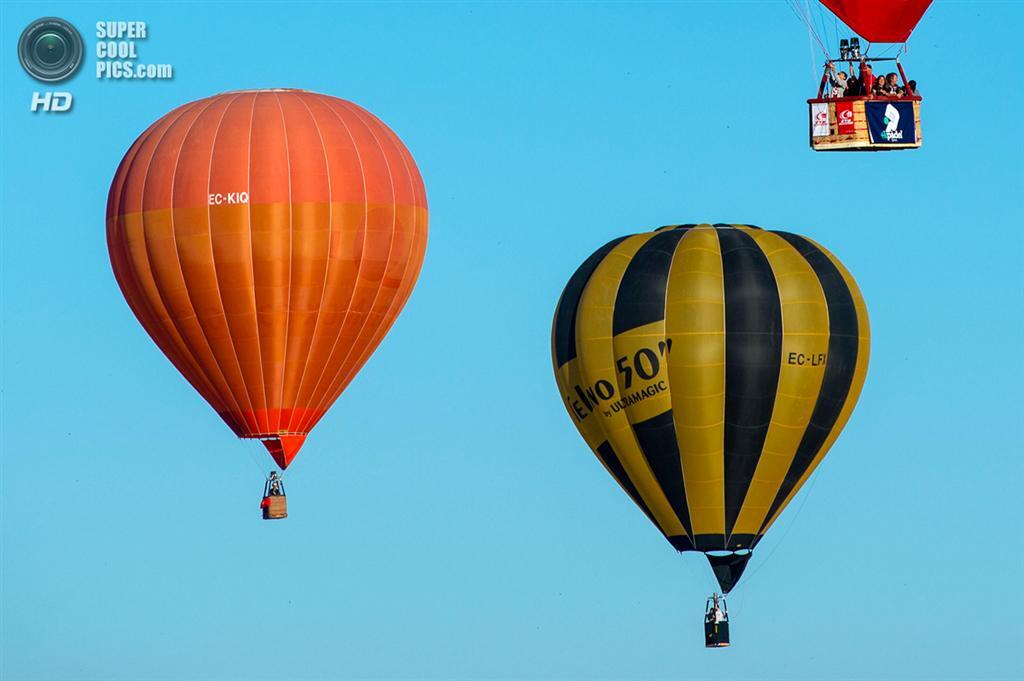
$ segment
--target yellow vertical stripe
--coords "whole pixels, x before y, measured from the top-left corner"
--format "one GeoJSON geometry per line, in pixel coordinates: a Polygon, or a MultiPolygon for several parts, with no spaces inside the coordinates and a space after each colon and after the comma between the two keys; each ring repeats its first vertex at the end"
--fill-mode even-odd
{"type": "Polygon", "coordinates": [[[858,348],[856,364],[850,388],[838,418],[823,444],[806,470],[766,525],[764,531],[771,526],[820,463],[832,446],[847,423],[857,402],[865,381],[868,367],[870,351],[870,326],[866,306],[860,291],[851,275],[837,258],[826,249],[812,240],[806,239],[825,254],[838,269],[851,293],[856,311],[858,324],[858,348]]]}
{"type": "Polygon", "coordinates": [[[668,372],[673,416],[692,528],[694,535],[725,533],[724,503],[725,320],[725,308],[721,253],[717,232],[710,225],[701,225],[689,230],[677,246],[668,281],[666,316],[666,335],[672,342],[668,363],[668,372]]]}
{"type": "Polygon", "coordinates": [[[803,256],[785,240],[773,233],[740,226],[741,230],[750,235],[765,254],[773,271],[779,291],[782,312],[783,340],[779,379],[770,426],[753,478],[732,532],[737,535],[757,534],[786,476],[813,413],[823,379],[829,341],[829,316],[824,292],[814,270],[803,256]]]}
{"type": "Polygon", "coordinates": [[[601,401],[591,416],[617,454],[628,476],[647,505],[665,536],[686,536],[685,531],[657,482],[637,441],[625,411],[612,411],[609,405],[619,397],[613,330],[613,311],[620,282],[628,265],[639,248],[656,234],[650,232],[629,237],[613,249],[596,268],[586,286],[579,302],[576,326],[576,337],[581,384],[585,390],[592,389],[599,395],[598,384],[615,386],[615,394],[612,399],[601,401]]]}
{"type": "Polygon", "coordinates": [[[631,424],[641,423],[666,412],[672,407],[669,385],[666,379],[667,372],[663,369],[667,348],[663,351],[666,335],[665,320],[659,320],[617,334],[613,342],[614,355],[618,362],[624,359],[622,366],[616,373],[618,393],[617,397],[625,399],[631,396],[643,398],[635,401],[629,400],[621,407],[631,424]]]}

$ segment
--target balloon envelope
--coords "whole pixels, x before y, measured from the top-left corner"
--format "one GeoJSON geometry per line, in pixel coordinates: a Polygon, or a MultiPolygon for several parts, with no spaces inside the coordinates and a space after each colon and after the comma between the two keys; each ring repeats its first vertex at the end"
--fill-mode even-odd
{"type": "MultiPolygon", "coordinates": [[[[678,551],[741,551],[753,548],[825,455],[850,416],[866,376],[870,346],[867,312],[854,280],[836,258],[811,240],[784,232],[768,232],[752,226],[705,225],[676,226],[614,240],[590,256],[570,279],[558,304],[553,324],[553,357],[556,380],[571,419],[604,466],[678,551]]],[[[712,564],[734,584],[743,565],[712,564]]]]}
{"type": "Polygon", "coordinates": [[[128,150],[113,179],[107,207],[107,240],[114,275],[131,309],[161,350],[239,437],[262,439],[280,467],[287,468],[308,434],[368,359],[405,305],[419,273],[427,239],[427,206],[423,184],[413,159],[398,137],[376,117],[349,101],[299,90],[257,90],[226,93],[183,105],[151,125],[128,150]]]}
{"type": "Polygon", "coordinates": [[[829,8],[835,15],[860,36],[872,42],[883,43],[896,43],[905,42],[931,3],[931,0],[821,0],[822,4],[829,8]]]}

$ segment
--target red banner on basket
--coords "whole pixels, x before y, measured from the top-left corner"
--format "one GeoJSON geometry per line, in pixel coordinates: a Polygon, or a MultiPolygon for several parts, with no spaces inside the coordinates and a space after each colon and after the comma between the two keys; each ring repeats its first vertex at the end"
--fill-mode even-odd
{"type": "Polygon", "coordinates": [[[837,131],[839,135],[850,135],[854,134],[855,130],[853,102],[839,101],[836,105],[837,131]]]}

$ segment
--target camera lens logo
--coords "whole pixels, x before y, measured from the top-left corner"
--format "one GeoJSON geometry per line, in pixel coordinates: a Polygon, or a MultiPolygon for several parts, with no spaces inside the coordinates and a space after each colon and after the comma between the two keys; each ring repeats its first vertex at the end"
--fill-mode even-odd
{"type": "Polygon", "coordinates": [[[46,17],[34,21],[22,32],[18,45],[19,62],[28,74],[39,81],[48,82],[58,82],[70,78],[83,63],[84,47],[81,36],[72,24],[62,19],[54,17],[46,17]]]}

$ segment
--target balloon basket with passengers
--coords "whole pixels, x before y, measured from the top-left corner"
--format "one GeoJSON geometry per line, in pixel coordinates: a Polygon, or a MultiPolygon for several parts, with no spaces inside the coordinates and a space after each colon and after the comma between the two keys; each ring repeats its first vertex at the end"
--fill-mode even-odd
{"type": "Polygon", "coordinates": [[[839,40],[837,45],[827,45],[829,31],[818,31],[829,23],[820,7],[817,21],[811,15],[811,5],[790,1],[790,7],[806,24],[811,38],[820,46],[826,61],[816,97],[807,100],[809,117],[809,144],[814,151],[887,151],[917,149],[922,145],[921,114],[921,97],[915,80],[908,80],[900,59],[910,35],[932,0],[905,0],[892,4],[869,0],[821,0],[821,5],[828,8],[834,16],[832,20],[838,39],[840,21],[858,35],[839,40]],[[890,44],[880,55],[869,55],[871,48],[881,44],[890,44]],[[894,45],[903,43],[894,57],[884,56],[894,45]],[[895,67],[885,74],[881,66],[895,67]],[[866,42],[862,54],[861,39],[866,42]]]}
{"type": "Polygon", "coordinates": [[[710,648],[728,647],[730,643],[728,611],[724,594],[720,595],[716,592],[707,598],[705,609],[704,631],[705,639],[705,647],[710,648]]]}
{"type": "Polygon", "coordinates": [[[810,147],[816,151],[887,151],[919,148],[922,142],[920,109],[921,97],[916,94],[916,82],[907,80],[901,64],[895,59],[830,60],[826,65],[817,97],[807,100],[809,107],[810,147]],[[877,78],[885,78],[894,94],[860,94],[866,92],[862,86],[852,95],[838,94],[847,92],[846,88],[836,88],[837,74],[836,64],[850,64],[850,70],[842,80],[844,85],[860,85],[872,69],[867,68],[872,63],[895,61],[903,86],[898,85],[895,72],[877,78]],[[855,77],[853,67],[854,63],[862,63],[861,75],[855,77]]]}
{"type": "Polygon", "coordinates": [[[282,519],[287,517],[287,500],[282,477],[275,471],[271,471],[265,483],[263,495],[260,506],[264,520],[269,520],[282,519]]]}

